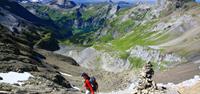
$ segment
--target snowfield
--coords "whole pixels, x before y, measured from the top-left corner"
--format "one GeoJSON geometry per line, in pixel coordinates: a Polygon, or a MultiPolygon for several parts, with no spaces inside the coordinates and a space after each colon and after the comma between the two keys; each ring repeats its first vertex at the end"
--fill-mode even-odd
{"type": "Polygon", "coordinates": [[[6,73],[0,73],[0,77],[4,78],[2,79],[4,80],[0,80],[0,83],[4,83],[15,84],[19,84],[19,85],[23,84],[23,81],[25,81],[29,79],[29,77],[33,77],[30,73],[26,72],[22,73],[13,72],[10,72],[6,73]]]}

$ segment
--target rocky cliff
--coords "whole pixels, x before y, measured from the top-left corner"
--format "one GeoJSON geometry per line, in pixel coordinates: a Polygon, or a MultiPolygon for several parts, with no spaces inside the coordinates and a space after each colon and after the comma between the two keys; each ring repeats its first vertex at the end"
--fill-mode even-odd
{"type": "MultiPolygon", "coordinates": [[[[43,62],[44,56],[36,52],[32,47],[30,42],[25,39],[23,35],[17,34],[14,32],[9,31],[9,30],[2,26],[0,28],[0,60],[1,64],[0,71],[4,73],[11,72],[9,71],[22,73],[27,72],[31,73],[34,77],[30,78],[25,82],[24,82],[22,87],[18,84],[13,85],[9,84],[1,83],[1,89],[2,91],[6,91],[10,93],[20,93],[24,92],[28,93],[29,92],[38,93],[61,92],[58,90],[52,91],[51,89],[55,88],[59,88],[64,87],[61,89],[68,88],[72,88],[72,87],[69,82],[56,71],[52,65],[48,65],[47,63],[43,62]],[[39,86],[38,87],[37,83],[44,84],[39,86]],[[41,88],[46,88],[44,89],[41,88]]],[[[4,79],[4,77],[1,78],[4,79]]]]}
{"type": "MultiPolygon", "coordinates": [[[[23,74],[30,74],[31,76],[25,81],[18,82],[10,84],[6,83],[0,83],[1,92],[22,94],[23,93],[40,93],[45,94],[54,93],[65,93],[68,91],[73,89],[71,85],[56,69],[56,67],[44,61],[46,57],[34,50],[37,47],[42,48],[53,51],[59,49],[57,39],[56,41],[54,33],[51,32],[52,28],[46,28],[50,26],[50,25],[47,25],[48,22],[37,17],[15,2],[8,0],[4,0],[0,2],[0,29],[0,61],[1,65],[0,69],[1,75],[1,82],[14,77],[16,77],[16,80],[19,74],[20,78],[24,78],[23,74]],[[9,76],[11,78],[5,78],[9,76]],[[48,26],[44,26],[45,24],[48,26]]],[[[75,62],[69,58],[68,58],[69,62],[75,62]]]]}

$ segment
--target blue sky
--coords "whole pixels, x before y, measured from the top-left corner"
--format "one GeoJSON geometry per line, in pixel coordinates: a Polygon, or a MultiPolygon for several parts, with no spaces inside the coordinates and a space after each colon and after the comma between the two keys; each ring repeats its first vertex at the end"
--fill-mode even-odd
{"type": "MultiPolygon", "coordinates": [[[[83,2],[100,2],[109,1],[107,0],[74,0],[72,1],[83,2]]],[[[131,2],[136,2],[140,0],[111,0],[114,2],[122,1],[131,2]]],[[[157,1],[155,0],[146,0],[149,1],[157,1]]],[[[141,0],[143,1],[145,0],[141,0]]]]}
{"type": "MultiPolygon", "coordinates": [[[[107,0],[74,0],[72,1],[83,2],[100,2],[109,1],[107,0]]],[[[140,1],[138,0],[111,0],[115,2],[122,1],[131,2],[135,2],[140,1]]],[[[151,2],[155,1],[157,0],[148,0],[146,1],[151,2]]],[[[200,2],[200,0],[195,0],[198,2],[200,2]]],[[[141,0],[141,1],[145,1],[143,0],[141,0]]]]}

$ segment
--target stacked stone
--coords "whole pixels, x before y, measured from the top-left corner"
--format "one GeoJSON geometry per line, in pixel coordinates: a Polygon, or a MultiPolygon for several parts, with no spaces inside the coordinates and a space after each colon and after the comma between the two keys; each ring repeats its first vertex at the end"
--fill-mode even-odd
{"type": "Polygon", "coordinates": [[[164,94],[164,91],[163,90],[159,90],[157,87],[156,83],[152,80],[153,74],[154,76],[154,71],[152,67],[154,66],[150,63],[152,62],[147,62],[149,63],[146,63],[142,69],[142,71],[139,77],[139,80],[138,85],[136,89],[136,92],[133,94],[164,94]]]}

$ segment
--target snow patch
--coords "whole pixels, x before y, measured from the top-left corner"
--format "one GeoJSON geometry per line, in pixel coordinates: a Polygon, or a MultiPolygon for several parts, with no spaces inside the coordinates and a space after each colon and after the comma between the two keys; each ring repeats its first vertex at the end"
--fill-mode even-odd
{"type": "Polygon", "coordinates": [[[5,91],[0,91],[0,94],[9,94],[11,92],[5,91]]]}
{"type": "Polygon", "coordinates": [[[61,72],[59,73],[65,76],[72,77],[72,75],[65,73],[61,72]]]}
{"type": "Polygon", "coordinates": [[[76,87],[73,87],[74,89],[80,91],[80,88],[76,87]]]}
{"type": "Polygon", "coordinates": [[[6,83],[13,84],[18,83],[16,84],[22,85],[23,83],[23,81],[25,81],[29,79],[29,77],[33,77],[30,73],[26,72],[22,73],[13,72],[9,72],[7,73],[0,73],[0,77],[4,78],[2,79],[4,80],[0,80],[0,83],[6,83]]]}

